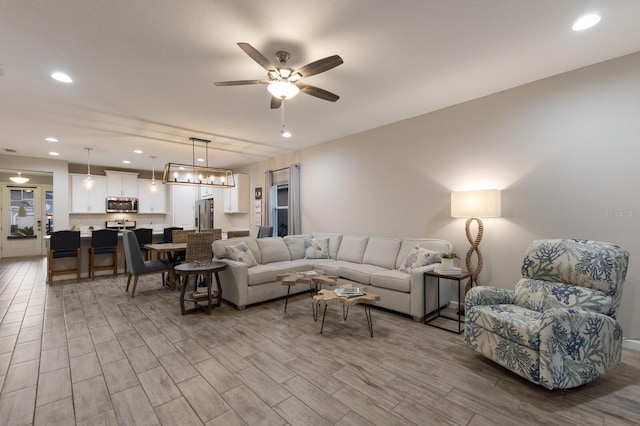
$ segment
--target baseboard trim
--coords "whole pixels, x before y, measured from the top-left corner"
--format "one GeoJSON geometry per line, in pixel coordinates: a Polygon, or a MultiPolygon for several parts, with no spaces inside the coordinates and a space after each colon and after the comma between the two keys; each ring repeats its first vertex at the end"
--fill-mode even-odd
{"type": "Polygon", "coordinates": [[[622,343],[622,347],[625,348],[640,351],[640,340],[626,339],[624,339],[622,343]]]}

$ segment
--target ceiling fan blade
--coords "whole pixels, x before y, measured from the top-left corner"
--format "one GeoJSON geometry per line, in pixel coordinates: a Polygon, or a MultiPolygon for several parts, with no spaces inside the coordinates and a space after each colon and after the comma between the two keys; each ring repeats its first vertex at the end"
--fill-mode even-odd
{"type": "Polygon", "coordinates": [[[342,64],[343,62],[342,58],[337,55],[332,56],[328,57],[312,62],[298,69],[297,72],[303,77],[307,77],[324,72],[342,64]]]}
{"type": "Polygon", "coordinates": [[[320,88],[314,86],[308,85],[299,85],[301,91],[307,94],[327,101],[336,102],[339,98],[339,96],[335,94],[320,88]]]}
{"type": "Polygon", "coordinates": [[[265,82],[261,80],[240,80],[238,81],[233,81],[215,82],[214,84],[217,86],[232,86],[243,85],[260,84],[265,82]]]}
{"type": "Polygon", "coordinates": [[[282,100],[283,99],[272,96],[270,105],[271,109],[276,109],[280,108],[282,103],[282,100]]]}
{"type": "Polygon", "coordinates": [[[240,42],[236,44],[250,57],[257,63],[268,71],[277,71],[276,67],[263,55],[257,50],[247,43],[240,42]]]}

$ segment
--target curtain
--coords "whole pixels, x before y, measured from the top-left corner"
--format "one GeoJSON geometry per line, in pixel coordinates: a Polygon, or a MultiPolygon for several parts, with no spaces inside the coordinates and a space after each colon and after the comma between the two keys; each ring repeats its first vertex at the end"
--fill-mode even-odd
{"type": "Polygon", "coordinates": [[[273,173],[270,169],[265,172],[265,185],[262,192],[263,201],[262,210],[262,225],[267,226],[271,226],[271,205],[270,201],[271,197],[271,191],[273,184],[273,173]]]}
{"type": "Polygon", "coordinates": [[[299,164],[292,164],[289,168],[288,208],[288,235],[296,235],[301,234],[302,230],[301,225],[300,192],[300,168],[299,164]]]}

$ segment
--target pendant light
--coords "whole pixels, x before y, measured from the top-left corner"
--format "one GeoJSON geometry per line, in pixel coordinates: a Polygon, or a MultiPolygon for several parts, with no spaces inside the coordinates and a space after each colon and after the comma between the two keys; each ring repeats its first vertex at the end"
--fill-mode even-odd
{"type": "Polygon", "coordinates": [[[18,172],[18,176],[10,177],[10,180],[15,183],[20,184],[21,184],[25,183],[29,181],[29,178],[23,177],[21,176],[21,172],[18,172]]]}
{"type": "Polygon", "coordinates": [[[192,164],[167,163],[164,168],[163,175],[163,184],[174,185],[186,185],[207,187],[224,188],[235,187],[235,182],[233,178],[233,171],[229,169],[213,168],[208,166],[208,144],[212,141],[198,138],[192,137],[190,139],[192,146],[192,164]],[[195,142],[204,143],[206,158],[205,167],[196,165],[195,154],[195,142]]]}
{"type": "Polygon", "coordinates": [[[93,189],[95,182],[91,176],[90,171],[90,151],[93,149],[91,148],[86,147],[85,149],[87,150],[88,159],[87,164],[88,162],[88,168],[87,177],[83,180],[82,185],[84,189],[89,191],[93,189]]]}
{"type": "Polygon", "coordinates": [[[150,157],[152,160],[152,177],[150,191],[152,192],[156,192],[157,190],[157,188],[155,176],[155,160],[156,156],[152,156],[150,157]]]}

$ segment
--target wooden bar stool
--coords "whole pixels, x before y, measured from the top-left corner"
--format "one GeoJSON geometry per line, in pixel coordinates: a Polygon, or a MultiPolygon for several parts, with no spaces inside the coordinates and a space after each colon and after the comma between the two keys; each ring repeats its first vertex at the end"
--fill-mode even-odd
{"type": "Polygon", "coordinates": [[[47,282],[52,285],[53,276],[70,274],[75,272],[79,282],[80,278],[81,254],[80,247],[80,231],[63,230],[52,232],[51,234],[48,253],[48,267],[47,282]],[[54,270],[54,259],[71,258],[76,258],[76,266],[74,269],[54,270]]]}
{"type": "Polygon", "coordinates": [[[118,277],[118,231],[106,229],[92,231],[91,246],[89,249],[90,258],[89,259],[89,272],[91,279],[95,279],[95,272],[101,270],[112,270],[115,277],[118,277]],[[112,255],[112,265],[96,266],[95,263],[95,255],[110,254],[112,255]]]}

